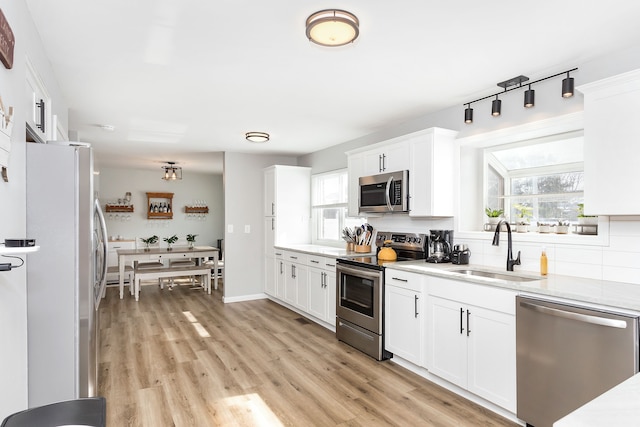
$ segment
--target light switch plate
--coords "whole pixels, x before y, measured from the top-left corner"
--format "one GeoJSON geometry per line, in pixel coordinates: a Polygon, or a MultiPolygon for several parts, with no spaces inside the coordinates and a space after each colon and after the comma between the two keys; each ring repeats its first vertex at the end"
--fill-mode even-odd
{"type": "Polygon", "coordinates": [[[250,233],[250,225],[245,225],[244,230],[245,233],[248,234],[250,233]]]}
{"type": "Polygon", "coordinates": [[[228,224],[227,229],[228,233],[233,233],[234,228],[232,224],[228,224]]]}

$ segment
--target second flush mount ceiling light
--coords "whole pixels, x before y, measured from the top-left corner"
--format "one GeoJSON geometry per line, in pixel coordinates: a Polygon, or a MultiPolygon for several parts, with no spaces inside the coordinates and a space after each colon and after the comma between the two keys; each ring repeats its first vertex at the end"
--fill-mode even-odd
{"type": "Polygon", "coordinates": [[[316,12],[309,16],[306,21],[306,35],[309,40],[319,45],[333,47],[342,46],[352,42],[359,36],[359,21],[357,17],[349,12],[337,9],[328,9],[316,12]]]}

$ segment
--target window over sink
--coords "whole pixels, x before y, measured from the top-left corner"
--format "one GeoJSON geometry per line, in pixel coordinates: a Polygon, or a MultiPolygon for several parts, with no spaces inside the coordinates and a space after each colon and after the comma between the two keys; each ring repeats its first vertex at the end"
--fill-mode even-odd
{"type": "Polygon", "coordinates": [[[348,192],[348,171],[344,169],[313,175],[311,188],[312,204],[312,240],[314,244],[324,244],[337,247],[342,241],[342,230],[346,227],[351,229],[366,222],[367,217],[349,217],[347,212],[348,192]]]}

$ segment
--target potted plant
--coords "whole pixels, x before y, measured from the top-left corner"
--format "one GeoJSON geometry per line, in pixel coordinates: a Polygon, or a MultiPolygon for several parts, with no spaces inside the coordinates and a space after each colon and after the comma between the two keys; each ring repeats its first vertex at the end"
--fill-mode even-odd
{"type": "Polygon", "coordinates": [[[584,203],[579,203],[577,206],[577,214],[578,224],[581,225],[597,225],[598,223],[598,218],[597,216],[585,215],[584,212],[584,203]]]}
{"type": "Polygon", "coordinates": [[[550,231],[551,225],[548,223],[543,223],[539,222],[537,223],[538,227],[538,232],[541,233],[549,233],[550,231]]]}
{"type": "Polygon", "coordinates": [[[554,225],[556,234],[567,234],[569,231],[569,221],[560,219],[557,225],[554,225]]]}
{"type": "Polygon", "coordinates": [[[521,204],[514,205],[514,207],[517,212],[516,231],[520,233],[525,233],[529,231],[529,220],[532,215],[532,208],[521,204]]]}
{"type": "Polygon", "coordinates": [[[150,245],[157,243],[158,239],[158,235],[154,235],[148,238],[141,238],[142,242],[145,243],[145,247],[144,249],[145,251],[149,251],[150,249],[150,245]]]}
{"type": "Polygon", "coordinates": [[[195,242],[196,238],[197,235],[193,234],[187,234],[186,239],[187,240],[189,249],[193,249],[194,247],[195,242]]]}
{"type": "Polygon", "coordinates": [[[167,242],[167,250],[169,251],[173,250],[172,249],[171,245],[177,241],[178,239],[178,238],[175,234],[172,236],[163,238],[164,241],[167,242]]]}
{"type": "Polygon", "coordinates": [[[501,209],[491,209],[488,207],[485,208],[485,213],[488,218],[488,223],[494,225],[498,223],[502,218],[503,212],[505,212],[501,209]]]}

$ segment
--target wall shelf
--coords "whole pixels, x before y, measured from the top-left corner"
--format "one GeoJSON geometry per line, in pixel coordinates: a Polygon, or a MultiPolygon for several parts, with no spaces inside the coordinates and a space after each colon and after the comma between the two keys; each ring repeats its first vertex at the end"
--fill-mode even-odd
{"type": "Polygon", "coordinates": [[[147,206],[147,219],[173,219],[173,201],[172,201],[174,193],[151,192],[147,192],[148,205],[147,206]],[[166,212],[161,210],[165,208],[166,207],[166,212]]]}
{"type": "Polygon", "coordinates": [[[41,246],[19,247],[10,247],[0,246],[0,255],[11,255],[26,254],[35,252],[39,251],[40,247],[41,246]]]}
{"type": "Polygon", "coordinates": [[[192,206],[185,206],[185,213],[209,213],[209,209],[208,206],[203,206],[205,207],[199,206],[200,207],[192,206]]]}
{"type": "Polygon", "coordinates": [[[106,204],[105,207],[105,211],[109,213],[110,212],[118,212],[133,213],[134,211],[134,206],[132,205],[118,205],[106,204]]]}

